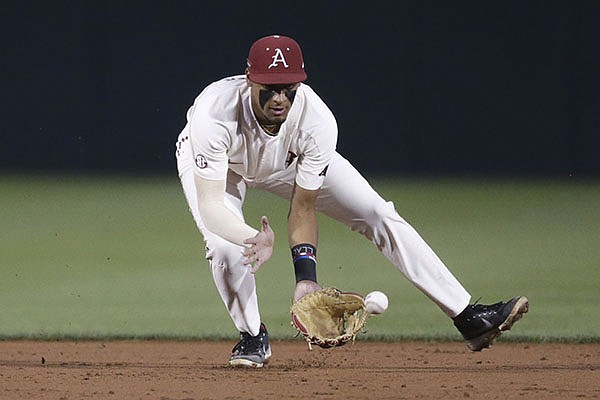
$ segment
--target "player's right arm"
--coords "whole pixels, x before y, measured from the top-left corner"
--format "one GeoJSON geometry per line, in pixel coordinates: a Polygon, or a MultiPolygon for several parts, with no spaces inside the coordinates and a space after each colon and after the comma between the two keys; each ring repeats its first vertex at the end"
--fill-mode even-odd
{"type": "Polygon", "coordinates": [[[274,233],[266,216],[261,217],[261,232],[248,225],[230,210],[225,204],[224,200],[226,181],[222,180],[214,181],[205,179],[194,173],[195,183],[200,217],[206,229],[228,241],[246,248],[243,253],[246,258],[245,265],[250,265],[253,273],[257,271],[261,266],[271,258],[274,242],[274,233]]]}
{"type": "Polygon", "coordinates": [[[232,243],[245,247],[246,264],[252,264],[253,272],[271,257],[274,235],[266,218],[261,219],[261,228],[260,232],[245,223],[242,217],[226,206],[225,201],[226,183],[228,168],[228,151],[231,144],[230,131],[237,127],[234,123],[237,111],[236,102],[239,92],[222,81],[219,85],[212,85],[201,94],[188,114],[194,161],[194,177],[199,215],[206,229],[232,243]]]}
{"type": "Polygon", "coordinates": [[[209,180],[194,174],[199,213],[203,223],[208,230],[228,241],[241,246],[249,246],[244,241],[255,236],[259,231],[247,225],[226,206],[224,201],[226,182],[225,180],[209,180]]]}

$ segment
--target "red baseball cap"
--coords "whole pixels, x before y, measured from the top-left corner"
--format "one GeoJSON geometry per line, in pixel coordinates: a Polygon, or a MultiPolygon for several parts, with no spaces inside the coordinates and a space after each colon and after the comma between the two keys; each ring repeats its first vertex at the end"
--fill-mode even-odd
{"type": "Polygon", "coordinates": [[[301,48],[295,40],[285,36],[275,35],[271,35],[258,40],[251,46],[247,62],[247,66],[248,76],[251,81],[262,84],[281,84],[302,82],[307,79],[303,59],[301,48]]]}

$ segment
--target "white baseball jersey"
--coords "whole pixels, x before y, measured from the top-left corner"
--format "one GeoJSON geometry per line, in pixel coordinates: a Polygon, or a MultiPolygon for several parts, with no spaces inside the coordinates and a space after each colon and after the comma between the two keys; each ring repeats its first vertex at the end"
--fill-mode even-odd
{"type": "Polygon", "coordinates": [[[296,168],[296,183],[304,189],[315,190],[321,187],[329,164],[335,152],[337,140],[337,123],[332,113],[326,105],[308,85],[300,84],[286,120],[282,125],[277,135],[271,135],[264,131],[258,122],[252,110],[250,88],[244,75],[238,75],[220,80],[211,84],[202,91],[188,111],[187,116],[188,123],[181,135],[187,135],[191,139],[195,166],[195,173],[203,178],[211,180],[225,180],[229,168],[249,182],[259,183],[272,179],[274,175],[289,168],[296,168]]]}

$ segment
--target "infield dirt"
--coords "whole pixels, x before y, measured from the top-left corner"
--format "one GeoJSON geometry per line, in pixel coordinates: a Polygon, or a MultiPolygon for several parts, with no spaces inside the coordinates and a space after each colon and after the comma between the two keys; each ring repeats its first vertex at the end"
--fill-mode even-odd
{"type": "Polygon", "coordinates": [[[205,399],[421,399],[572,399],[600,398],[600,344],[520,344],[496,343],[492,349],[473,354],[461,343],[398,342],[392,343],[357,342],[344,347],[326,350],[315,347],[311,352],[303,341],[273,342],[273,359],[264,369],[235,369],[225,366],[234,342],[112,341],[105,342],[29,341],[0,341],[0,399],[158,399],[162,400],[205,399]]]}

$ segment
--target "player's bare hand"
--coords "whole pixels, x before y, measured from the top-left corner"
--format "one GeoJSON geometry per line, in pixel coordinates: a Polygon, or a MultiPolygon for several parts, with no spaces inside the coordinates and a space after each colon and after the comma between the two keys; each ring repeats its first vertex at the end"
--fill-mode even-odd
{"type": "Polygon", "coordinates": [[[294,303],[298,300],[308,294],[321,289],[321,286],[317,283],[313,281],[307,280],[300,280],[296,285],[294,293],[294,303]]]}
{"type": "Polygon", "coordinates": [[[257,235],[251,238],[244,240],[244,244],[252,245],[244,251],[243,254],[246,258],[244,265],[251,265],[251,269],[252,273],[257,272],[261,265],[262,265],[268,261],[272,255],[275,238],[274,232],[270,226],[267,216],[262,216],[261,221],[261,230],[257,235]]]}

